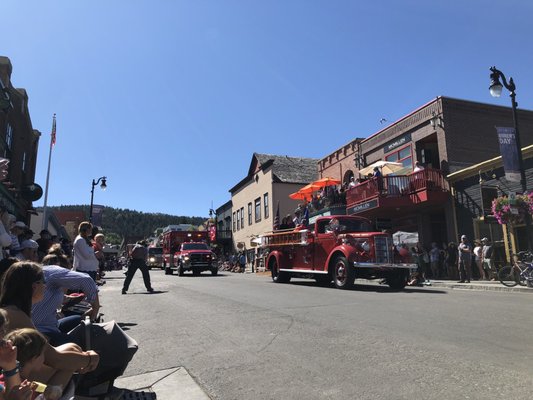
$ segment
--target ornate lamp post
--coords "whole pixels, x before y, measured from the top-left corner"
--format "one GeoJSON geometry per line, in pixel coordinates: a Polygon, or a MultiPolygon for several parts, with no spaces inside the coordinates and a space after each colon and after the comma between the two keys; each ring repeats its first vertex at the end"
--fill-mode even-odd
{"type": "MultiPolygon", "coordinates": [[[[517,150],[521,189],[523,194],[527,193],[526,177],[521,148],[521,143],[518,126],[517,109],[518,104],[516,101],[516,87],[513,78],[511,77],[508,83],[504,74],[494,66],[490,68],[491,73],[490,76],[491,82],[489,89],[491,96],[496,97],[500,97],[504,86],[510,93],[512,104],[513,122],[515,133],[515,141],[517,150]],[[503,84],[499,81],[501,77],[503,84]]],[[[528,213],[526,216],[526,237],[529,251],[531,251],[533,247],[532,241],[532,237],[530,233],[531,227],[531,217],[528,213]]]]}
{"type": "Polygon", "coordinates": [[[104,175],[96,180],[92,179],[91,196],[90,207],[89,222],[92,222],[93,206],[94,190],[95,186],[99,184],[101,181],[100,188],[103,190],[107,189],[106,180],[107,179],[104,175]]]}

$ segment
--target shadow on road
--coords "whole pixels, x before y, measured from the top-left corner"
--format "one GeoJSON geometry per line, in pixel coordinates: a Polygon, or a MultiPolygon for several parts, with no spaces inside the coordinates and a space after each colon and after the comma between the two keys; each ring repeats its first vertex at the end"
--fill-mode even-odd
{"type": "MultiPolygon", "coordinates": [[[[380,286],[369,284],[368,285],[364,284],[356,283],[352,289],[346,289],[347,292],[351,291],[364,292],[394,293],[417,293],[440,294],[448,294],[448,291],[435,289],[429,289],[425,287],[412,287],[408,286],[402,290],[398,290],[392,289],[385,285],[380,285],[380,286]]],[[[320,289],[328,289],[337,290],[332,283],[329,285],[320,285],[312,281],[305,281],[292,281],[287,285],[293,285],[303,287],[312,287],[320,289]]]]}

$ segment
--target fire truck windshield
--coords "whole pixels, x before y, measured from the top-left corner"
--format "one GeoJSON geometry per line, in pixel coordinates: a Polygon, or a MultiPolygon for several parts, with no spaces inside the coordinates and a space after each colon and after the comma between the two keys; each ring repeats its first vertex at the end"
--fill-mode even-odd
{"type": "Polygon", "coordinates": [[[203,243],[184,243],[182,246],[182,250],[209,250],[207,244],[203,243]]]}
{"type": "Polygon", "coordinates": [[[342,233],[359,232],[372,232],[372,226],[368,221],[348,218],[337,217],[338,222],[338,226],[337,231],[342,233]]]}

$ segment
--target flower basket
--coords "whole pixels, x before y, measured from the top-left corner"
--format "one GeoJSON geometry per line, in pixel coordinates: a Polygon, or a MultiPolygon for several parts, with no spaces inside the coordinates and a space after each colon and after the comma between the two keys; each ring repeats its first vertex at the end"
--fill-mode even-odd
{"type": "Polygon", "coordinates": [[[511,205],[510,199],[506,196],[498,197],[493,200],[492,205],[492,212],[499,224],[504,224],[517,225],[525,223],[526,215],[530,215],[533,214],[533,192],[522,195],[516,195],[515,204],[511,205]]]}

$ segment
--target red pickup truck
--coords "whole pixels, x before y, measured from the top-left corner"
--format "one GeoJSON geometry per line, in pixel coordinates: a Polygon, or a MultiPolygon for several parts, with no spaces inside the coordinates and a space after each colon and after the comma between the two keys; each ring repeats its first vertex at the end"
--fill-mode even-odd
{"type": "Polygon", "coordinates": [[[308,229],[275,232],[263,236],[261,246],[267,250],[266,266],[271,272],[272,280],[277,283],[288,283],[292,277],[312,277],[320,284],[330,284],[332,280],[338,289],[347,289],[353,287],[355,279],[384,279],[391,288],[398,290],[404,288],[408,280],[410,269],[416,268],[416,264],[410,263],[408,259],[402,258],[394,248],[391,235],[380,232],[376,232],[369,220],[361,217],[341,215],[320,217],[308,229]]]}

